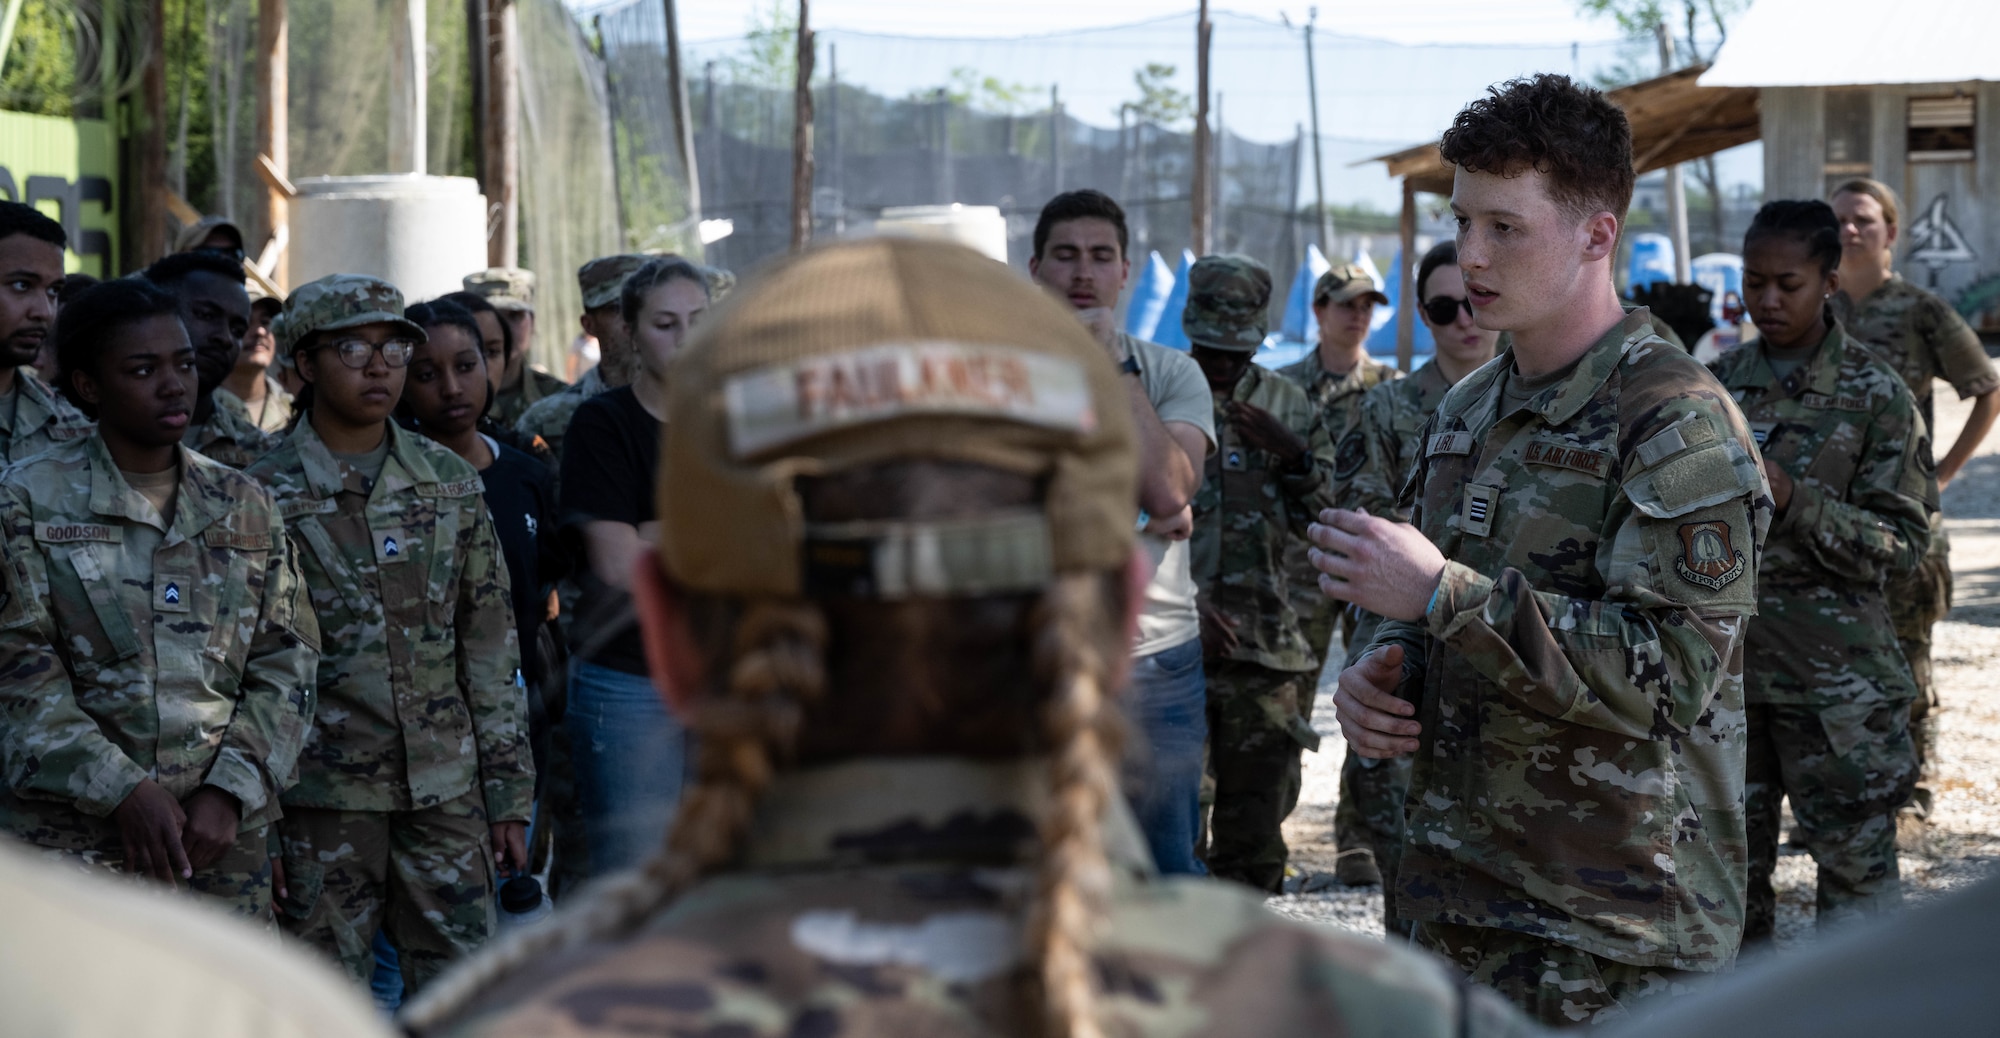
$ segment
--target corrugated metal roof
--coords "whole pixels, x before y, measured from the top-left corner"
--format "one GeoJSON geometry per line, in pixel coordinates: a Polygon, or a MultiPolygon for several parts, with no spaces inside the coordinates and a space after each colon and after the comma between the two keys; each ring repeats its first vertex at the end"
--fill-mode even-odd
{"type": "Polygon", "coordinates": [[[1756,0],[1733,29],[1709,71],[1700,78],[1702,86],[1831,86],[2000,80],[2000,2],[1984,0],[1756,0]]]}

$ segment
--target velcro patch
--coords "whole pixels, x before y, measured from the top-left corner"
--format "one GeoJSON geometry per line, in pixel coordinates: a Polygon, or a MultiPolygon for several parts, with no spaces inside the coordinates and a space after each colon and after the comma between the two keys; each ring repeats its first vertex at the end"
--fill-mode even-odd
{"type": "Polygon", "coordinates": [[[1602,478],[1607,473],[1611,458],[1609,452],[1576,446],[1556,441],[1536,440],[1529,444],[1524,454],[1524,462],[1535,464],[1573,470],[1602,478]]]}
{"type": "Polygon", "coordinates": [[[730,378],[723,388],[733,453],[739,457],[839,429],[913,415],[960,415],[1005,419],[1058,430],[1086,433],[1097,427],[1088,378],[1082,366],[1074,360],[997,346],[932,341],[891,344],[762,368],[730,378]]]}
{"type": "Polygon", "coordinates": [[[1831,395],[1812,392],[1807,392],[1800,397],[1801,403],[1806,407],[1818,410],[1834,410],[1866,412],[1872,409],[1869,398],[1862,396],[1831,395]]]}
{"type": "Polygon", "coordinates": [[[478,495],[484,492],[483,480],[476,476],[468,479],[446,482],[429,482],[417,484],[414,492],[420,497],[454,498],[478,495]]]}
{"type": "Polygon", "coordinates": [[[1650,467],[1658,464],[1663,460],[1689,448],[1713,442],[1720,437],[1710,423],[1692,424],[1684,420],[1666,428],[1648,439],[1637,448],[1636,453],[1643,464],[1650,467]]]}
{"type": "Polygon", "coordinates": [[[1494,514],[1496,510],[1501,488],[1469,483],[1466,488],[1461,527],[1464,533],[1471,536],[1484,537],[1491,535],[1494,514]]]}
{"type": "Polygon", "coordinates": [[[332,498],[321,499],[304,497],[281,500],[278,505],[281,516],[287,520],[306,515],[323,514],[331,514],[338,511],[338,502],[332,498]]]}
{"type": "Polygon", "coordinates": [[[1474,445],[1471,432],[1461,430],[1434,434],[1427,440],[1426,456],[1447,455],[1469,455],[1474,445]]]}
{"type": "Polygon", "coordinates": [[[35,522],[34,533],[37,542],[45,544],[59,544],[85,542],[122,543],[122,528],[108,524],[73,522],[35,522]]]}

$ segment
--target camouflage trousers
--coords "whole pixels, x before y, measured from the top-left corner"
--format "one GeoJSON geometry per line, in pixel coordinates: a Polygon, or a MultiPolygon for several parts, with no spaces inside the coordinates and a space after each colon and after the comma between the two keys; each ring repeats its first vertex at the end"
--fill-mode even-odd
{"type": "Polygon", "coordinates": [[[1747,709],[1746,809],[1749,861],[1744,944],[1770,938],[1775,920],[1775,895],[1770,881],[1778,854],[1782,802],[1787,797],[1817,865],[1817,921],[1821,927],[1853,915],[1890,909],[1901,903],[1894,814],[1910,795],[1916,775],[1915,757],[1908,734],[1908,706],[1898,702],[1877,705],[1857,704],[1820,707],[1751,704],[1747,709]]]}
{"type": "Polygon", "coordinates": [[[474,952],[493,932],[495,875],[488,825],[480,793],[476,790],[437,806],[412,811],[370,812],[290,807],[281,823],[288,894],[280,903],[280,922],[290,934],[334,957],[353,979],[366,986],[375,967],[371,944],[378,930],[384,932],[399,952],[407,999],[453,962],[474,952]]]}
{"type": "MultiPolygon", "coordinates": [[[[25,843],[49,851],[51,857],[83,865],[89,869],[127,875],[120,832],[113,819],[90,816],[55,803],[30,801],[0,794],[0,829],[25,843]]],[[[236,916],[268,923],[272,913],[271,825],[263,824],[240,830],[234,844],[216,862],[195,871],[186,884],[188,889],[236,916]]]]}
{"type": "MultiPolygon", "coordinates": [[[[1342,765],[1334,821],[1335,842],[1342,854],[1366,849],[1372,853],[1384,878],[1384,891],[1394,891],[1396,869],[1401,857],[1404,838],[1405,799],[1410,787],[1414,756],[1408,755],[1387,759],[1364,758],[1350,749],[1342,765]]],[[[1385,896],[1384,919],[1386,933],[1409,933],[1407,924],[1394,915],[1394,896],[1385,896]]]]}
{"type": "Polygon", "coordinates": [[[1318,739],[1309,725],[1314,687],[1313,674],[1276,671],[1255,664],[1221,660],[1209,663],[1207,710],[1209,737],[1209,772],[1215,784],[1206,861],[1210,874],[1274,893],[1281,890],[1288,856],[1281,825],[1296,805],[1301,791],[1301,751],[1318,748],[1318,739]]]}
{"type": "Polygon", "coordinates": [[[1932,628],[1950,609],[1953,585],[1948,553],[1935,552],[1925,557],[1911,574],[1887,587],[1887,595],[1897,640],[1912,673],[1918,693],[1910,708],[1910,734],[1918,765],[1917,785],[1906,809],[1928,819],[1933,803],[1932,785],[1936,782],[1935,748],[1937,740],[1937,716],[1940,706],[1932,678],[1932,628]]]}
{"type": "Polygon", "coordinates": [[[1601,957],[1560,942],[1502,929],[1432,922],[1415,923],[1414,944],[1448,960],[1471,981],[1493,989],[1532,1018],[1549,1027],[1569,1027],[1601,1023],[1626,1016],[1636,1004],[1659,996],[1682,995],[1694,990],[1707,974],[1654,966],[1636,966],[1601,957]]]}

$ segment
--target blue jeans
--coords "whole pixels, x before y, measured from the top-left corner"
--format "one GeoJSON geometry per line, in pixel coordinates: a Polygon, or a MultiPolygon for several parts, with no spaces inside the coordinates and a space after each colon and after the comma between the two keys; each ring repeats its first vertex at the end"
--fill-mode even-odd
{"type": "Polygon", "coordinates": [[[375,964],[370,984],[371,993],[379,1011],[392,1017],[400,1009],[405,989],[405,982],[400,970],[399,954],[383,930],[378,930],[372,942],[375,964]]]}
{"type": "Polygon", "coordinates": [[[1207,737],[1206,687],[1200,638],[1194,638],[1180,645],[1134,660],[1126,698],[1135,738],[1124,769],[1126,794],[1160,871],[1167,874],[1207,875],[1206,867],[1195,857],[1204,748],[1207,737]]]}
{"type": "Polygon", "coordinates": [[[688,748],[686,731],[667,709],[649,678],[580,661],[573,663],[565,724],[568,728],[592,876],[603,876],[639,865],[662,847],[682,790],[688,748]]]}

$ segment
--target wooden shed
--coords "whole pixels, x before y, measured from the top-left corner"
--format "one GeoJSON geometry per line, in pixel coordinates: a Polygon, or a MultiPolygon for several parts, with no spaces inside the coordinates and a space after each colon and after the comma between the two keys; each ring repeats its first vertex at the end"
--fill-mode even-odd
{"type": "Polygon", "coordinates": [[[2000,333],[2000,48],[2000,3],[1959,0],[1901,0],[1890,7],[1853,0],[1759,0],[1741,20],[1701,82],[1708,86],[1761,90],[1766,199],[1824,197],[1842,181],[1861,175],[1885,182],[1903,198],[1896,265],[1906,278],[1940,293],[1985,333],[2000,333]]]}

